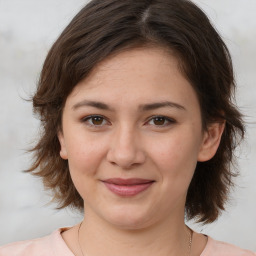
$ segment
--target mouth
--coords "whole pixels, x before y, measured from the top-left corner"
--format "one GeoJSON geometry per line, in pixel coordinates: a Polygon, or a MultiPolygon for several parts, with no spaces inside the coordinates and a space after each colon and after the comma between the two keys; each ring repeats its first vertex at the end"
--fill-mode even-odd
{"type": "Polygon", "coordinates": [[[107,188],[113,193],[119,196],[128,197],[134,196],[148,189],[155,181],[153,180],[144,179],[136,178],[126,179],[116,178],[112,178],[110,179],[104,180],[102,181],[107,188]]]}

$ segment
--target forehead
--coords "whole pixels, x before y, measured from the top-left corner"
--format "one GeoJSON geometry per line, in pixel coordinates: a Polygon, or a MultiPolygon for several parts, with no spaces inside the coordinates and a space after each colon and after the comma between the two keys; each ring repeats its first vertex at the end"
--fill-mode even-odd
{"type": "Polygon", "coordinates": [[[78,83],[67,99],[83,99],[84,97],[111,102],[113,104],[120,102],[132,103],[130,101],[145,103],[152,100],[152,98],[156,98],[161,101],[174,100],[185,102],[196,97],[194,90],[189,82],[180,71],[178,59],[168,51],[162,48],[139,48],[125,51],[107,58],[98,64],[86,78],[78,83]]]}
{"type": "Polygon", "coordinates": [[[119,78],[123,79],[123,76],[128,72],[133,72],[135,77],[139,72],[142,75],[150,75],[153,68],[158,73],[162,68],[162,66],[169,66],[169,68],[175,68],[178,62],[174,56],[173,56],[163,48],[149,47],[145,47],[143,48],[138,48],[126,50],[122,52],[113,54],[103,60],[96,65],[87,77],[78,84],[85,83],[89,84],[93,83],[96,86],[97,82],[117,79],[119,78]]]}

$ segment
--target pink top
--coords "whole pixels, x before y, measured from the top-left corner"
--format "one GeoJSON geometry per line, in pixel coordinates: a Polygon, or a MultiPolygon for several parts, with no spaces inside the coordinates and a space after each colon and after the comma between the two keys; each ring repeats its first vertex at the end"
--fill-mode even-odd
{"type": "MultiPolygon", "coordinates": [[[[62,238],[61,233],[68,228],[63,228],[53,232],[51,235],[45,237],[27,241],[16,242],[11,244],[0,247],[0,256],[59,256],[57,255],[66,256],[75,256],[70,250],[62,238]]],[[[216,241],[209,237],[208,236],[208,241],[206,246],[204,250],[200,256],[256,256],[256,253],[250,252],[251,251],[241,249],[233,245],[228,244],[223,242],[216,241]]]]}

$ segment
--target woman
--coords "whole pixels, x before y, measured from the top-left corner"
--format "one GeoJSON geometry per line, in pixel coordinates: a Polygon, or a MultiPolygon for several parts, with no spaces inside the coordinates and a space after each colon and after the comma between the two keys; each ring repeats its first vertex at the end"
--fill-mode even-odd
{"type": "Polygon", "coordinates": [[[207,256],[218,255],[256,255],[251,252],[218,241],[193,231],[185,225],[184,219],[195,219],[205,224],[215,221],[224,207],[234,174],[230,168],[238,136],[243,137],[244,129],[241,114],[231,101],[234,83],[231,59],[226,46],[203,12],[190,1],[180,0],[137,0],[93,0],[78,13],[54,44],[45,61],[38,87],[33,99],[34,109],[42,121],[42,134],[34,150],[35,160],[29,171],[43,178],[45,186],[54,191],[54,198],[62,208],[70,206],[84,211],[84,221],[77,226],[61,229],[44,238],[4,246],[0,251],[0,255],[88,255],[148,255],[168,256],[175,255],[207,256]]]}

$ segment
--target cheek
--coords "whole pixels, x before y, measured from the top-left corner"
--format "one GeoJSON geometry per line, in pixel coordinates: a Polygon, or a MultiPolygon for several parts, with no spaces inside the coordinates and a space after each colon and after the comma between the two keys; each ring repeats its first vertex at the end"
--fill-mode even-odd
{"type": "Polygon", "coordinates": [[[88,196],[86,195],[91,195],[96,194],[96,188],[94,185],[94,183],[97,178],[99,167],[102,162],[102,158],[104,157],[104,149],[101,144],[95,143],[90,142],[90,140],[80,141],[73,140],[69,145],[69,159],[68,159],[70,174],[75,187],[84,200],[88,196]]]}
{"type": "Polygon", "coordinates": [[[152,149],[151,153],[153,160],[160,170],[162,175],[168,177],[176,182],[179,180],[189,183],[193,175],[197,162],[197,157],[199,149],[200,141],[199,137],[194,133],[190,131],[189,133],[184,131],[182,132],[176,133],[156,143],[152,149]]]}
{"type": "Polygon", "coordinates": [[[92,139],[84,137],[82,140],[80,136],[76,139],[75,137],[71,140],[68,146],[68,158],[70,171],[72,176],[76,175],[80,177],[82,176],[80,175],[90,176],[95,175],[97,168],[98,170],[98,166],[101,162],[102,157],[103,158],[105,154],[105,150],[101,143],[97,143],[97,141],[93,141],[92,139]]]}

